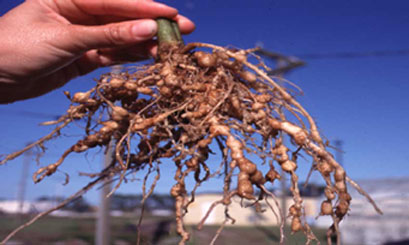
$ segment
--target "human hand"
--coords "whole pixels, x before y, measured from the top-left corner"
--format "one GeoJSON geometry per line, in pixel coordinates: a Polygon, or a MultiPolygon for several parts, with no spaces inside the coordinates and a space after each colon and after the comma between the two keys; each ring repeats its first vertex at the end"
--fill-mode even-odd
{"type": "Polygon", "coordinates": [[[172,18],[178,22],[181,32],[187,34],[194,30],[194,24],[186,18],[178,15],[177,9],[149,0],[28,0],[0,18],[0,103],[8,103],[38,96],[60,87],[73,78],[87,73],[99,67],[111,65],[123,61],[136,61],[144,59],[156,54],[156,43],[152,39],[158,29],[154,18],[161,17],[172,18]]]}

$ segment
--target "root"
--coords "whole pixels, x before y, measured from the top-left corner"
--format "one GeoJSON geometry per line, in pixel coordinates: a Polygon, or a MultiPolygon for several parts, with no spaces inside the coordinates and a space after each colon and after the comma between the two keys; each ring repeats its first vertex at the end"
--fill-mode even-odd
{"type": "Polygon", "coordinates": [[[367,198],[368,201],[373,207],[377,213],[382,215],[383,214],[382,210],[378,207],[375,201],[371,198],[369,194],[362,189],[358,184],[347,176],[346,175],[346,180],[362,195],[367,198]]]}
{"type": "Polygon", "coordinates": [[[220,235],[224,228],[227,223],[227,222],[231,221],[231,224],[234,224],[235,222],[235,221],[228,213],[228,206],[226,206],[225,209],[225,219],[216,232],[213,238],[210,243],[210,245],[214,245],[216,241],[220,235]]]}
{"type": "MultiPolygon", "coordinates": [[[[225,206],[225,220],[212,239],[213,245],[227,223],[234,220],[227,211],[233,196],[252,201],[254,205],[260,205],[260,201],[265,200],[280,224],[280,244],[284,243],[285,208],[280,206],[274,194],[265,187],[268,182],[272,183],[276,180],[285,181],[286,176],[281,176],[274,168],[278,166],[291,180],[291,191],[294,201],[289,211],[292,233],[303,231],[307,239],[307,244],[318,240],[306,221],[302,198],[298,187],[299,177],[296,171],[299,164],[297,158],[309,155],[312,159],[313,165],[308,176],[314,171],[318,171],[326,182],[325,195],[327,199],[322,203],[320,215],[330,215],[334,223],[328,231],[329,236],[335,232],[340,239],[338,225],[349,211],[351,197],[347,189],[347,182],[368,199],[378,213],[382,213],[368,194],[358,185],[348,177],[344,169],[327,150],[313,118],[295,98],[301,89],[289,82],[277,82],[267,74],[281,70],[268,68],[255,53],[258,49],[241,50],[202,43],[176,44],[172,42],[159,47],[160,57],[155,64],[126,69],[119,73],[110,73],[103,75],[92,89],[69,96],[72,104],[62,119],[47,124],[60,123],[51,133],[20,151],[7,156],[0,165],[20,155],[34,146],[39,146],[58,135],[61,129],[73,121],[85,130],[83,137],[62,154],[61,158],[55,163],[39,169],[32,177],[36,183],[53,174],[71,152],[80,153],[98,147],[106,147],[111,141],[115,148],[115,160],[103,172],[88,175],[100,179],[108,174],[118,180],[110,195],[116,191],[126,179],[127,175],[148,168],[143,184],[142,214],[145,201],[153,192],[160,175],[161,159],[167,159],[175,163],[175,183],[170,192],[175,201],[175,209],[177,232],[181,237],[180,245],[189,241],[189,234],[184,227],[183,220],[190,204],[195,201],[195,194],[201,184],[220,175],[224,174],[223,199],[214,201],[196,228],[200,230],[215,207],[221,204],[225,206]],[[218,153],[222,156],[220,166],[209,162],[209,155],[218,153]],[[147,192],[146,185],[149,174],[155,170],[157,174],[150,188],[147,192]],[[186,178],[192,178],[195,182],[191,187],[186,185],[186,178]],[[256,58],[259,63],[254,65],[248,61],[248,57],[256,58]],[[268,196],[273,198],[278,214],[268,200],[268,196]],[[265,173],[260,166],[269,163],[269,170],[265,173]],[[237,180],[237,186],[231,186],[233,175],[237,180]],[[210,52],[196,50],[211,49],[210,52]],[[252,155],[251,161],[247,155],[252,155]]],[[[138,243],[140,243],[140,228],[143,218],[141,214],[138,224],[138,243]]],[[[159,40],[164,38],[161,33],[159,40]]]]}
{"type": "Polygon", "coordinates": [[[183,222],[183,205],[185,200],[186,199],[181,196],[177,196],[175,199],[175,208],[176,216],[177,232],[181,237],[181,239],[179,243],[179,245],[183,245],[189,240],[190,236],[190,235],[185,229],[183,222]]]}
{"type": "Polygon", "coordinates": [[[34,172],[33,179],[34,183],[38,183],[46,177],[52,175],[63,162],[68,155],[74,151],[73,147],[71,147],[63,153],[62,157],[55,163],[39,169],[35,174],[34,172]],[[37,176],[40,175],[39,177],[37,176]]]}
{"type": "Polygon", "coordinates": [[[103,175],[88,184],[80,190],[63,201],[56,206],[50,209],[45,211],[38,214],[30,220],[25,223],[14,230],[5,237],[0,243],[1,244],[5,244],[16,234],[23,229],[29,226],[35,222],[39,219],[53,212],[54,211],[58,210],[70,203],[74,201],[82,196],[89,190],[94,186],[99,183],[107,177],[107,175],[103,175]]]}
{"type": "Polygon", "coordinates": [[[147,193],[146,192],[146,183],[151,172],[151,167],[145,177],[143,182],[142,191],[141,211],[141,212],[137,227],[137,244],[139,245],[140,243],[141,227],[144,213],[145,207],[145,203],[146,201],[153,192],[157,183],[160,178],[160,170],[158,166],[156,169],[156,171],[157,173],[147,193]]]}
{"type": "Polygon", "coordinates": [[[5,159],[4,159],[0,161],[0,165],[3,165],[9,161],[14,159],[22,154],[36,146],[40,145],[56,136],[60,134],[60,130],[66,126],[71,122],[71,119],[66,119],[62,124],[55,128],[52,132],[36,141],[28,145],[22,149],[6,156],[5,159]]]}
{"type": "Polygon", "coordinates": [[[280,232],[280,244],[284,244],[285,234],[284,236],[285,217],[283,209],[284,207],[280,207],[277,197],[271,192],[266,189],[264,185],[260,185],[260,187],[263,191],[265,193],[272,198],[279,212],[279,218],[275,212],[273,207],[269,203],[267,198],[265,198],[265,200],[267,204],[270,208],[276,217],[279,222],[280,232]]]}
{"type": "Polygon", "coordinates": [[[231,202],[231,198],[238,193],[235,191],[233,191],[228,194],[230,195],[228,195],[222,199],[214,202],[212,204],[207,211],[204,217],[202,218],[197,227],[198,230],[200,230],[203,228],[204,224],[211,213],[215,207],[219,205],[219,204],[223,204],[227,205],[231,202]]]}

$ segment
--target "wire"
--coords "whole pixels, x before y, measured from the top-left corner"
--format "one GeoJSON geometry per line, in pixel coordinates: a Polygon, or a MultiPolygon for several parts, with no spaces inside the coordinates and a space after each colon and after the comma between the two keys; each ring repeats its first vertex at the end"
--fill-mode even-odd
{"type": "Polygon", "coordinates": [[[397,56],[409,56],[409,49],[403,49],[401,50],[380,50],[376,51],[354,52],[347,52],[325,53],[321,53],[323,54],[317,53],[303,54],[295,55],[298,57],[302,59],[328,59],[332,58],[335,59],[354,58],[375,57],[397,56]]]}
{"type": "Polygon", "coordinates": [[[322,59],[344,59],[357,58],[376,57],[399,56],[409,56],[409,49],[395,50],[383,50],[360,52],[345,52],[325,53],[321,53],[300,54],[293,56],[286,56],[279,53],[269,51],[265,49],[261,48],[255,52],[260,55],[264,56],[272,60],[276,60],[277,62],[282,63],[278,68],[268,72],[269,75],[273,75],[282,74],[286,73],[295,68],[305,65],[305,63],[301,60],[322,59]]]}
{"type": "Polygon", "coordinates": [[[278,67],[277,68],[270,71],[268,71],[268,75],[281,75],[290,71],[291,70],[301,66],[305,65],[305,63],[297,57],[290,56],[286,56],[279,53],[269,51],[265,49],[261,48],[256,51],[256,54],[258,54],[266,57],[277,62],[278,67]]]}

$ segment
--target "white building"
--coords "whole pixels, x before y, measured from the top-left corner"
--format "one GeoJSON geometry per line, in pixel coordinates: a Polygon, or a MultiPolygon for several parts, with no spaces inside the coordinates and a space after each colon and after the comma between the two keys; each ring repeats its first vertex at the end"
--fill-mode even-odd
{"type": "MultiPolygon", "coordinates": [[[[0,201],[0,212],[8,214],[16,214],[20,213],[23,214],[34,213],[38,213],[46,211],[52,208],[56,205],[56,203],[52,201],[41,201],[33,202],[25,201],[21,204],[20,201],[14,200],[3,200],[5,201],[0,201]]],[[[72,211],[57,210],[53,212],[52,211],[51,215],[60,216],[67,216],[72,214],[72,211]]]]}
{"type": "Polygon", "coordinates": [[[3,200],[5,201],[0,201],[0,212],[10,214],[25,213],[23,214],[29,213],[32,207],[32,206],[31,202],[26,202],[20,203],[19,201],[13,200],[3,200]]]}
{"type": "MultiPolygon", "coordinates": [[[[264,201],[260,201],[263,212],[257,212],[255,206],[250,206],[252,202],[240,198],[236,196],[232,198],[232,202],[229,206],[229,215],[235,219],[235,226],[252,226],[256,225],[263,226],[274,226],[279,224],[274,214],[264,201]]],[[[195,198],[195,202],[190,204],[188,208],[188,212],[184,218],[185,224],[193,225],[197,225],[206,214],[209,209],[214,202],[223,198],[223,194],[206,194],[196,194],[195,198]]],[[[225,219],[225,206],[221,204],[214,208],[206,220],[205,225],[219,225],[223,223],[225,219]]],[[[305,209],[307,220],[314,221],[319,211],[318,208],[317,198],[312,198],[304,197],[303,202],[305,209]]],[[[294,203],[291,197],[288,197],[286,201],[287,210],[294,203]]],[[[278,213],[277,207],[270,197],[269,201],[277,213],[278,213]]],[[[278,198],[279,205],[281,205],[281,200],[278,198]]],[[[227,225],[231,225],[230,221],[227,225]]],[[[287,220],[288,223],[291,220],[287,220]]]]}
{"type": "Polygon", "coordinates": [[[366,245],[389,244],[409,244],[409,178],[395,178],[391,179],[383,179],[363,181],[359,182],[363,189],[367,191],[385,214],[379,216],[366,199],[350,187],[352,197],[350,214],[342,221],[340,226],[342,239],[343,244],[354,245],[362,244],[366,245]]]}

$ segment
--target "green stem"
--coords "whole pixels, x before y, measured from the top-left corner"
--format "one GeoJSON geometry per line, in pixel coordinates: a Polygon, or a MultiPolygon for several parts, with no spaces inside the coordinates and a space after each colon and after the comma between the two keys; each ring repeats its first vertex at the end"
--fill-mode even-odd
{"type": "Polygon", "coordinates": [[[171,23],[176,37],[178,41],[181,45],[184,45],[184,42],[180,32],[178,24],[174,21],[171,22],[171,23]]]}
{"type": "Polygon", "coordinates": [[[177,23],[171,20],[164,18],[157,18],[156,21],[158,25],[158,30],[157,34],[159,45],[160,46],[165,45],[163,44],[177,45],[181,45],[183,44],[183,40],[180,34],[180,32],[177,23]]]}

